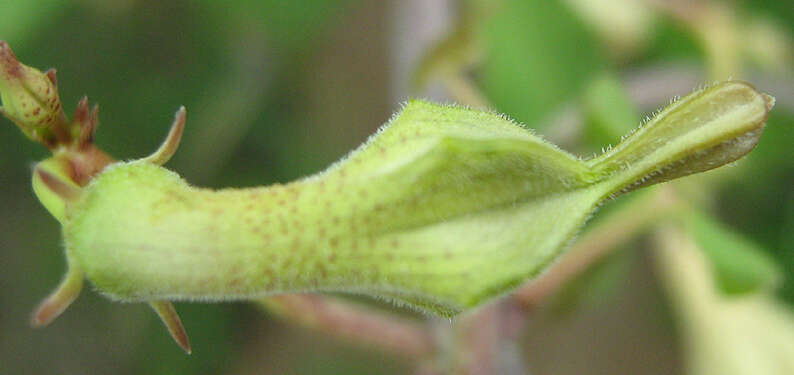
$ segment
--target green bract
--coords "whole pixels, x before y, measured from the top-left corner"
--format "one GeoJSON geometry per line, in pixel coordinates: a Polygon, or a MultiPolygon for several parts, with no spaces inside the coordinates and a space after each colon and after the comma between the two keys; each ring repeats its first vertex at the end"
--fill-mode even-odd
{"type": "MultiPolygon", "coordinates": [[[[535,136],[531,131],[495,113],[413,101],[359,149],[321,173],[288,184],[248,189],[207,190],[190,186],[175,173],[160,167],[175,149],[178,136],[164,145],[165,152],[143,160],[112,164],[81,191],[59,182],[57,176],[40,169],[39,182],[67,201],[61,218],[70,270],[85,274],[98,290],[115,299],[127,301],[208,300],[248,299],[279,293],[309,291],[342,291],[376,296],[449,317],[503,293],[540,272],[558,257],[599,203],[619,193],[724,165],[748,153],[757,143],[773,99],[743,82],[725,82],[692,94],[675,102],[604,155],[584,161],[535,136]]],[[[168,309],[161,303],[158,313],[168,309]]]]}

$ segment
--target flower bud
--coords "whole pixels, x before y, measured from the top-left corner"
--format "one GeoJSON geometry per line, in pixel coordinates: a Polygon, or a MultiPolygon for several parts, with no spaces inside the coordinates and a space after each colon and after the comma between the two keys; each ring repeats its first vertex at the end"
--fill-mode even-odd
{"type": "Polygon", "coordinates": [[[0,97],[3,105],[0,109],[5,116],[11,120],[31,139],[51,145],[54,141],[57,123],[65,119],[57,89],[54,70],[44,73],[34,68],[29,67],[19,62],[8,44],[4,41],[0,41],[0,97]]]}

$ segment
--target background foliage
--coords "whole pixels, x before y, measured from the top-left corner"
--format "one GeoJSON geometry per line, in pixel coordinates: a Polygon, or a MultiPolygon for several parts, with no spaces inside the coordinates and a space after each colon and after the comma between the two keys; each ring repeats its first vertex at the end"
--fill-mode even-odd
{"type": "MultiPolygon", "coordinates": [[[[26,64],[41,68],[57,66],[63,103],[68,110],[85,94],[102,106],[97,143],[117,158],[127,159],[149,154],[160,143],[174,112],[182,103],[189,109],[186,139],[170,166],[195,184],[210,186],[247,186],[287,181],[322,169],[364,140],[413,94],[406,86],[422,58],[448,30],[459,33],[446,52],[424,59],[429,72],[422,94],[448,101],[450,96],[434,82],[433,64],[465,65],[470,79],[494,108],[525,123],[574,152],[588,156],[639,123],[639,114],[646,114],[699,85],[729,75],[750,80],[779,99],[758,148],[734,168],[681,182],[690,198],[724,223],[720,228],[697,220],[693,225],[715,249],[737,241],[769,256],[785,276],[779,297],[794,303],[794,65],[792,59],[794,7],[784,1],[740,1],[719,3],[734,19],[726,31],[654,2],[624,0],[629,15],[600,12],[583,1],[504,0],[507,11],[493,11],[487,1],[281,1],[11,0],[0,3],[0,38],[8,41],[26,64]],[[736,56],[716,55],[708,46],[727,42],[736,56]]],[[[0,306],[0,373],[229,374],[259,373],[404,373],[412,367],[396,358],[290,326],[248,304],[180,304],[178,308],[193,342],[194,356],[186,357],[173,344],[147,306],[114,304],[88,291],[51,327],[34,331],[26,325],[31,308],[60,280],[64,267],[58,224],[41,208],[30,190],[30,163],[46,156],[44,148],[32,148],[11,124],[0,127],[0,306]]],[[[649,268],[642,238],[594,265],[533,316],[525,336],[524,354],[536,373],[670,373],[680,371],[678,340],[666,302],[649,268]]],[[[755,262],[720,254],[727,267],[742,267],[755,262]]],[[[748,288],[746,280],[727,280],[733,292],[748,288]]]]}

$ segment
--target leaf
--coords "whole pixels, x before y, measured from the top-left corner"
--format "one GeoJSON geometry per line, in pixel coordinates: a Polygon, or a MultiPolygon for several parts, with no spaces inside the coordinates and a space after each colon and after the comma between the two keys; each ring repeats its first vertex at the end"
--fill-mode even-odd
{"type": "Polygon", "coordinates": [[[621,137],[632,129],[640,116],[620,81],[612,75],[602,74],[592,81],[583,94],[583,108],[587,121],[586,131],[588,140],[599,147],[619,141],[621,137]]]}
{"type": "Polygon", "coordinates": [[[740,295],[727,296],[720,290],[713,266],[702,250],[685,232],[674,227],[669,227],[660,232],[658,238],[660,246],[655,253],[659,272],[679,318],[679,324],[685,346],[687,373],[693,375],[784,375],[794,373],[794,314],[790,307],[775,299],[768,290],[758,289],[754,292],[740,295]]]}
{"type": "Polygon", "coordinates": [[[4,40],[19,41],[30,35],[31,30],[35,30],[52,19],[58,16],[63,9],[68,6],[69,3],[55,0],[41,0],[39,1],[4,1],[2,9],[0,13],[0,34],[4,40]]]}
{"type": "Polygon", "coordinates": [[[507,0],[500,2],[493,14],[483,24],[480,29],[485,53],[481,74],[482,88],[487,98],[501,111],[509,114],[522,122],[530,124],[540,124],[543,118],[582,89],[591,76],[603,69],[605,64],[597,49],[591,34],[562,2],[539,0],[507,0]]]}
{"type": "Polygon", "coordinates": [[[730,295],[752,293],[761,290],[770,290],[774,287],[778,286],[782,278],[781,270],[764,249],[743,236],[739,233],[728,228],[705,214],[693,211],[687,217],[687,227],[698,247],[707,255],[712,266],[716,282],[722,292],[730,295]]]}
{"type": "Polygon", "coordinates": [[[563,286],[561,290],[554,295],[551,307],[556,317],[564,318],[581,307],[600,306],[612,300],[617,290],[627,278],[637,254],[629,249],[622,248],[595,262],[563,286]]]}
{"type": "Polygon", "coordinates": [[[443,78],[464,73],[468,68],[479,60],[481,53],[476,33],[477,25],[484,17],[483,10],[476,7],[471,3],[463,3],[460,16],[448,34],[435,44],[422,55],[411,78],[411,88],[412,92],[420,93],[435,79],[443,78]]]}
{"type": "Polygon", "coordinates": [[[264,25],[271,37],[269,41],[278,46],[280,50],[292,48],[303,49],[307,42],[311,42],[322,27],[340,13],[349,0],[310,0],[294,2],[287,2],[271,0],[246,0],[220,4],[216,2],[204,0],[202,5],[214,10],[225,13],[233,12],[234,16],[226,18],[233,24],[228,27],[239,27],[239,22],[247,20],[255,21],[264,25]]]}

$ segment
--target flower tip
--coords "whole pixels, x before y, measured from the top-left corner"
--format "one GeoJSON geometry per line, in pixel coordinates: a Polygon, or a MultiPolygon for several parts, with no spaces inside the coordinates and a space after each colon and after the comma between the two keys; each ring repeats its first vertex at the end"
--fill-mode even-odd
{"type": "Polygon", "coordinates": [[[49,68],[45,73],[46,76],[50,81],[53,85],[57,86],[57,72],[55,68],[49,68]]]}
{"type": "Polygon", "coordinates": [[[765,93],[761,93],[761,95],[765,102],[767,111],[769,111],[774,107],[775,103],[775,97],[772,96],[765,93]]]}
{"type": "Polygon", "coordinates": [[[61,127],[65,119],[57,89],[55,71],[51,70],[45,73],[21,63],[6,42],[0,41],[0,96],[3,106],[3,115],[11,120],[30,138],[53,148],[59,143],[68,143],[68,134],[61,127]]]}
{"type": "Polygon", "coordinates": [[[3,40],[0,40],[0,67],[3,73],[1,79],[3,81],[11,80],[11,77],[21,77],[23,73],[22,65],[21,64],[7,42],[3,40]]]}

